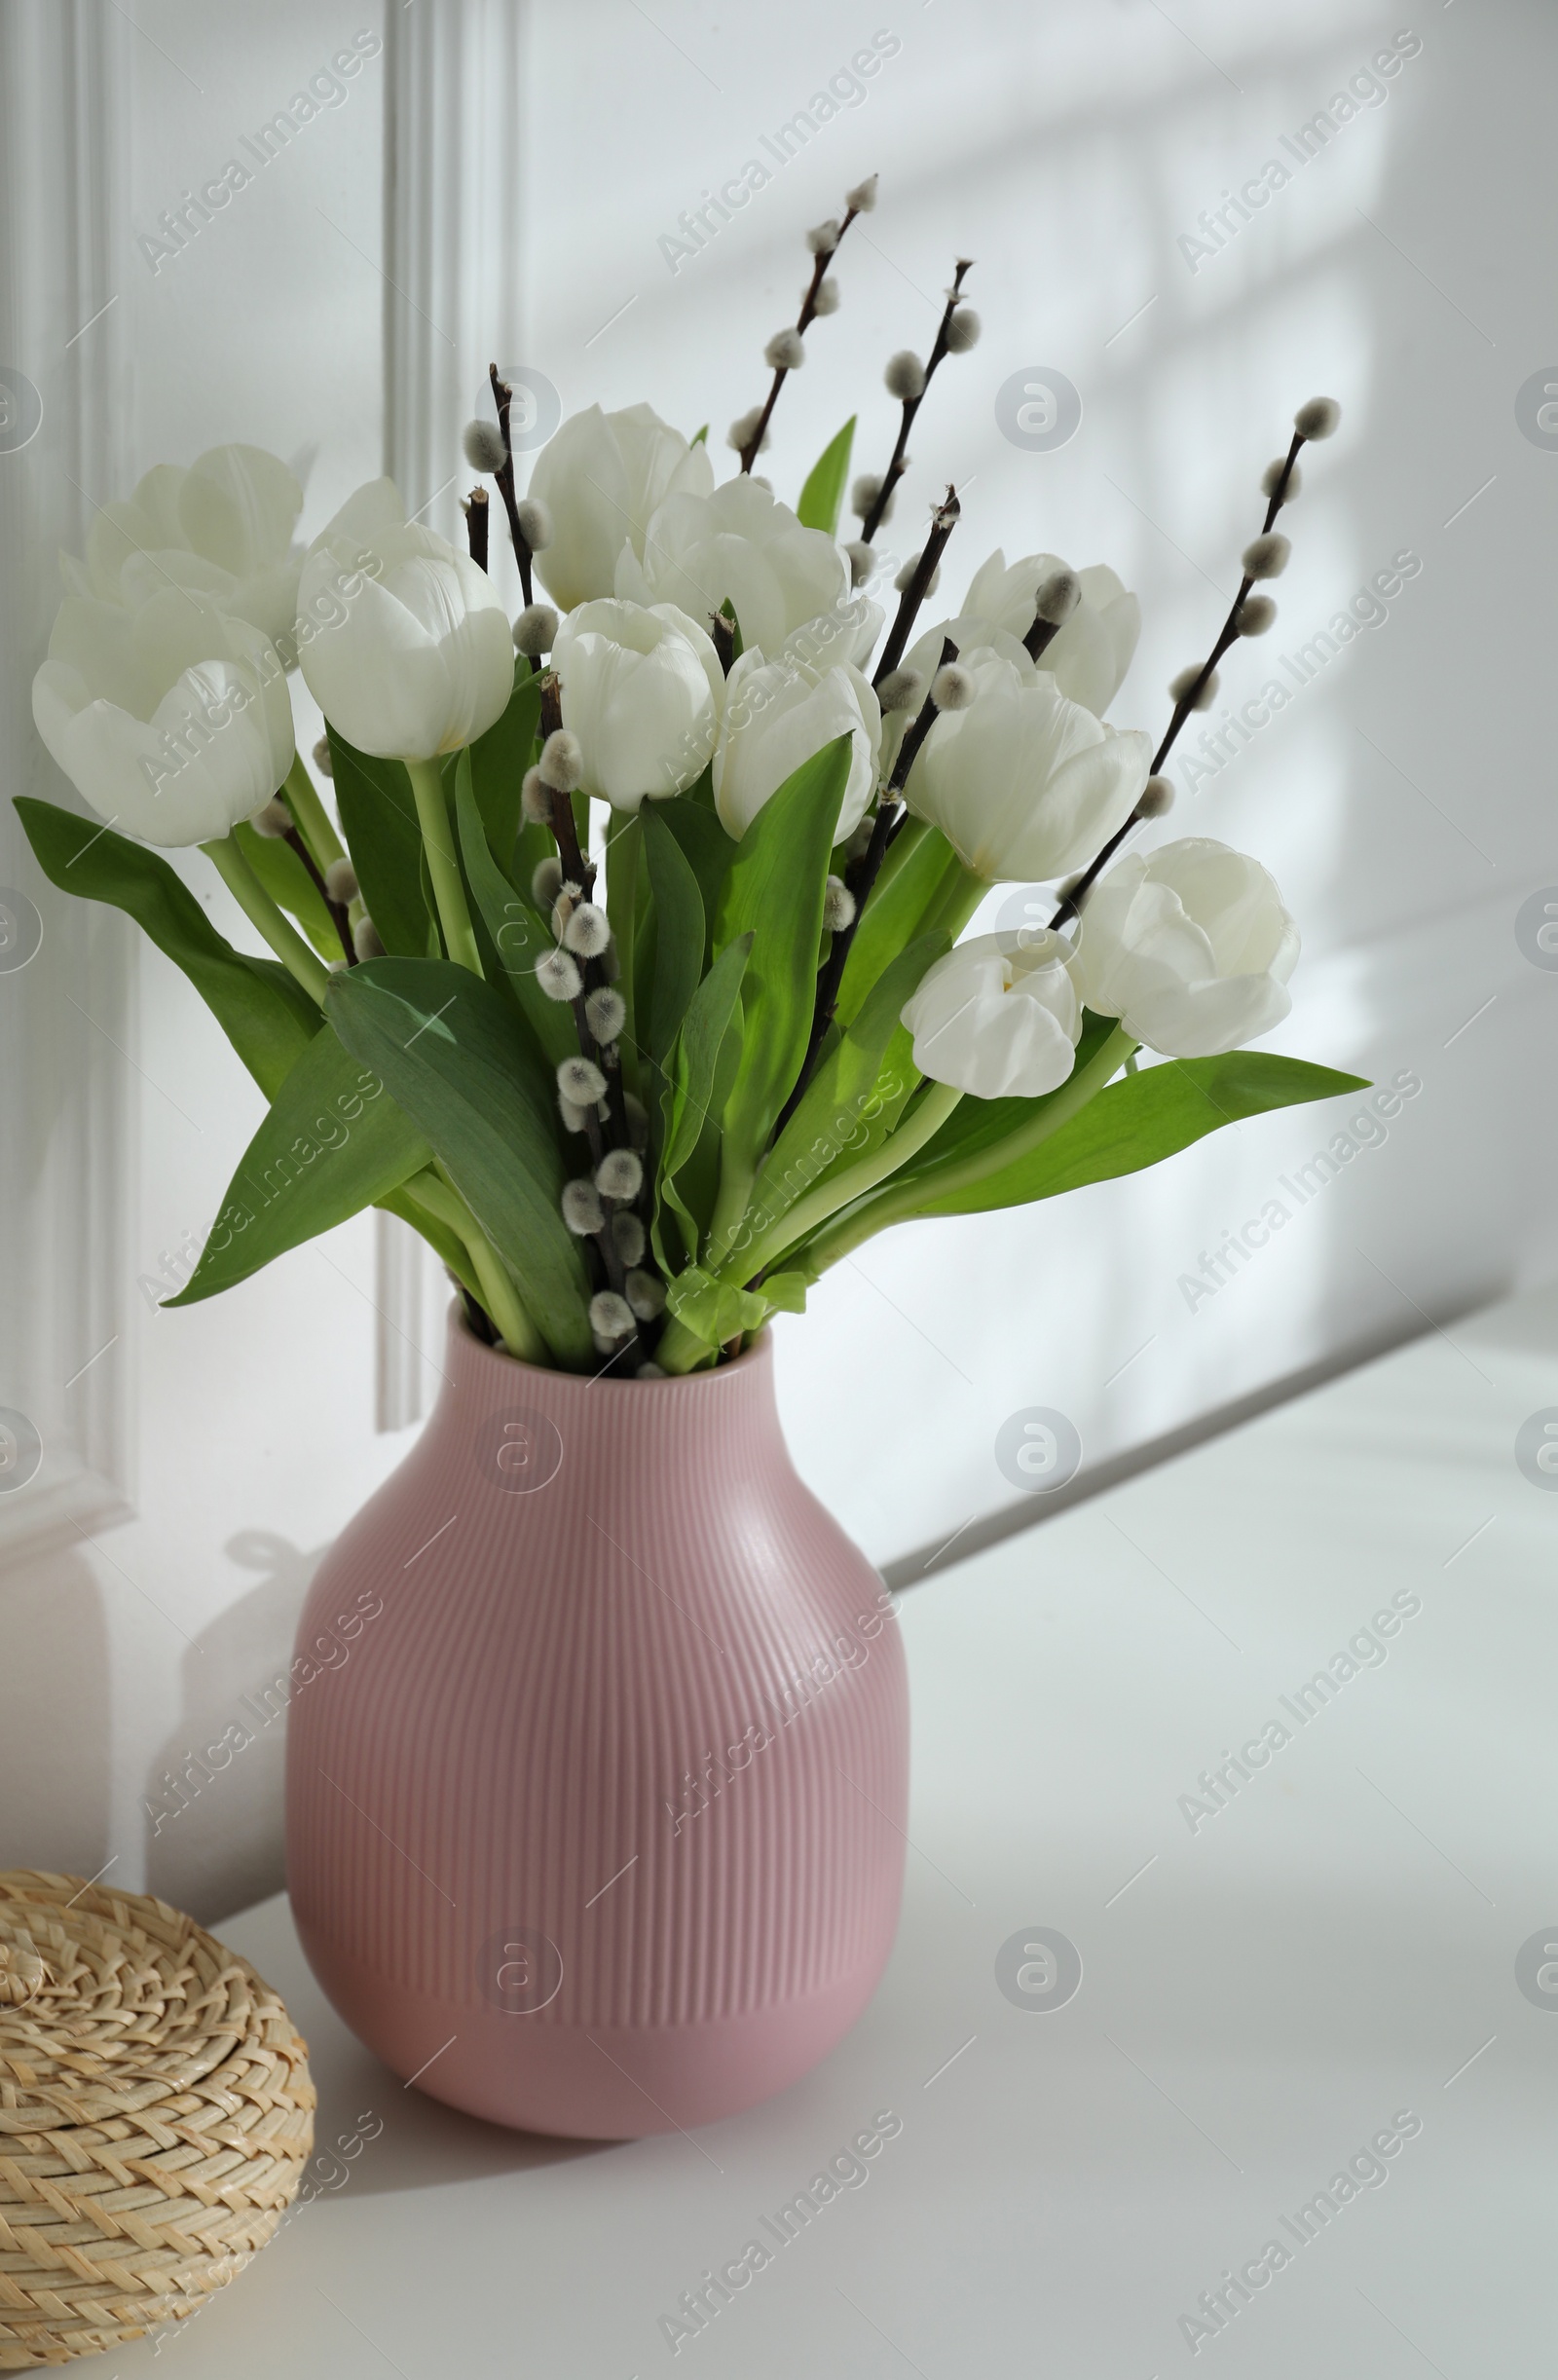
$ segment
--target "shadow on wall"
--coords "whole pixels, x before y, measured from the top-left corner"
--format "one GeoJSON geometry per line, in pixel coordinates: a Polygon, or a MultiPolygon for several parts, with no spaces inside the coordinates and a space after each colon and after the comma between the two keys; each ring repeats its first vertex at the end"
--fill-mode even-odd
{"type": "Polygon", "coordinates": [[[0,1596],[0,1637],[6,1652],[0,1670],[0,1868],[20,1867],[92,1876],[109,1860],[111,1726],[107,1628],[100,1588],[85,1556],[64,1551],[15,1574],[0,1596]]]}
{"type": "Polygon", "coordinates": [[[197,1641],[183,1661],[183,1710],[153,1761],[145,1800],[147,1889],[209,1923],[280,1889],[284,1881],[283,1781],[286,1708],[301,1680],[292,1650],[300,1611],[323,1547],[305,1553],[275,1532],[241,1530],[224,1548],[241,1568],[260,1574],[260,1582],[219,1615],[197,1641]]]}

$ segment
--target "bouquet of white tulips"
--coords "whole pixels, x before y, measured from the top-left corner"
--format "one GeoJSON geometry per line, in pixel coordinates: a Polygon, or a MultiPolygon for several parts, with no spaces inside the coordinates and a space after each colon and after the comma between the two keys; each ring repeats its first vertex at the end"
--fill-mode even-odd
{"type": "Polygon", "coordinates": [[[18,802],[37,859],[56,886],[128,911],[207,1002],[269,1102],[178,1305],[212,1294],[372,1204],[414,1224],[444,1259],[478,1334],[525,1361],[649,1379],[719,1363],[865,1238],[894,1222],[1031,1202],[1152,1165],[1236,1118],[1355,1087],[1355,1078],[1239,1046],[1285,1017],[1298,934],[1261,865],[1202,837],[1109,860],[1136,825],[1169,806],[1164,762],[1186,717],[1211,700],[1222,655],[1268,626],[1301,447],[1336,427],[1329,399],[1301,407],[1228,618],[1207,658],[1176,679],[1162,741],[1104,721],[1136,644],[1138,606],[1110,569],[991,555],[954,614],[921,626],[960,507],[948,487],[918,551],[890,579],[874,546],[906,468],[907,436],[939,369],[978,340],[959,264],[930,355],[895,354],[885,371],[902,422],[885,469],[853,481],[857,536],[838,538],[855,422],[829,445],[790,509],[755,470],[782,387],[838,299],[833,260],[875,179],[807,237],[813,262],[798,320],[769,343],[767,398],[732,427],[733,476],[644,405],[565,419],[518,494],[505,383],[464,447],[501,501],[525,602],[511,625],[489,572],[489,488],[470,494],[465,554],[411,519],[388,479],[362,487],[304,552],[292,541],[303,492],[284,465],[247,446],[159,468],[95,517],[33,688],[38,731],[97,820],[32,799],[18,802]],[[235,948],[156,846],[201,846],[274,956],[235,948]],[[335,817],[296,750],[286,672],[296,666],[327,720],[314,762],[333,789],[335,817]],[[957,938],[997,882],[1035,887],[1016,930],[957,938]]]}

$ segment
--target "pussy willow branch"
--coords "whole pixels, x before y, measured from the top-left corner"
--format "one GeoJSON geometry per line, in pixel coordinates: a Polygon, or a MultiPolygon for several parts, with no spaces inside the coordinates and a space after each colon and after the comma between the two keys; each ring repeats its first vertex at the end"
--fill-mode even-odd
{"type": "MultiPolygon", "coordinates": [[[[1149,778],[1159,773],[1187,719],[1191,716],[1216,665],[1240,636],[1239,617],[1255,582],[1247,573],[1243,578],[1225,621],[1206,660],[1190,687],[1176,701],[1169,725],[1150,763],[1149,778]]],[[[1066,923],[1079,912],[1082,903],[1104,866],[1140,820],[1139,806],[1109,839],[1067,895],[1058,902],[1050,921],[1052,929],[1066,923]]],[[[1305,437],[1295,430],[1282,468],[1269,500],[1260,535],[1270,532],[1284,500],[1286,489],[1305,437]]]]}
{"type": "MultiPolygon", "coordinates": [[[[600,957],[581,960],[581,991],[572,1003],[582,1057],[600,1067],[606,1078],[612,1146],[631,1147],[619,1064],[607,1064],[605,1053],[589,1027],[586,1005],[587,992],[607,984],[606,971],[600,957]]],[[[566,882],[577,884],[582,900],[592,899],[596,874],[593,862],[581,851],[570,795],[551,793],[551,826],[566,882]]],[[[542,683],[539,726],[542,742],[562,725],[560,694],[556,676],[548,673],[542,683]]],[[[593,1163],[598,1166],[608,1147],[594,1106],[586,1103],[583,1109],[593,1163]]],[[[613,1279],[611,1285],[620,1288],[620,1280],[613,1279]]]]}
{"type": "Polygon", "coordinates": [[[518,518],[509,420],[512,388],[501,379],[495,362],[489,370],[505,458],[495,478],[505,506],[526,607],[533,602],[532,568],[532,550],[522,532],[518,518]]]}
{"type": "MultiPolygon", "coordinates": [[[[816,299],[824,278],[858,210],[850,206],[841,221],[838,238],[832,247],[817,254],[810,283],[804,294],[795,327],[798,335],[803,336],[815,316],[816,299]]],[[[740,451],[739,475],[749,474],[759,453],[789,368],[781,366],[775,368],[773,381],[760,415],[752,437],[740,451]]]]}
{"type": "Polygon", "coordinates": [[[964,276],[972,267],[972,260],[958,259],[956,265],[954,279],[926,367],[924,385],[917,396],[904,400],[902,417],[897,440],[877,496],[862,525],[861,541],[871,544],[885,515],[894,488],[906,469],[907,445],[911,426],[937,368],[947,353],[946,333],[959,300],[964,276]]]}
{"type": "Polygon", "coordinates": [[[909,583],[902,593],[899,609],[873,675],[872,684],[878,688],[888,674],[897,667],[907,647],[913,622],[928,594],[930,583],[950,536],[960,517],[960,505],[954,488],[948,483],[946,499],[933,514],[930,532],[909,583]]]}
{"type": "MultiPolygon", "coordinates": [[[[856,902],[855,913],[847,926],[835,930],[827,963],[819,976],[813,1021],[806,1053],[796,1082],[775,1123],[775,1139],[798,1108],[814,1072],[826,1033],[833,1021],[848,958],[868,898],[873,888],[897,826],[905,814],[900,797],[916,755],[940,713],[933,694],[928,692],[920,711],[902,741],[888,783],[883,789],[872,835],[865,853],[846,874],[846,883],[856,902]]],[[[950,638],[944,638],[939,668],[955,657],[957,649],[950,638]]]]}

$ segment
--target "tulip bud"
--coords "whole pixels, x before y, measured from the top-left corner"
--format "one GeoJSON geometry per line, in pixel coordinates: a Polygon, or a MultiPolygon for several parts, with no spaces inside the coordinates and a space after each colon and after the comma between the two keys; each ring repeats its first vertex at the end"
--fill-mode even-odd
{"type": "Polygon", "coordinates": [[[580,1056],[572,1056],[560,1061],[556,1070],[556,1079],[560,1093],[575,1104],[581,1106],[597,1104],[606,1095],[606,1079],[600,1068],[592,1061],[580,1056]]]}
{"type": "Polygon", "coordinates": [[[603,1229],[605,1224],[605,1210],[593,1181],[586,1177],[577,1177],[564,1184],[561,1200],[563,1217],[569,1230],[579,1237],[591,1236],[603,1229]]]}
{"type": "MultiPolygon", "coordinates": [[[[663,799],[691,785],[702,772],[714,747],[726,681],[709,636],[671,600],[648,605],[625,599],[603,599],[575,608],[560,627],[552,657],[561,690],[562,715],[578,765],[572,781],[619,811],[635,812],[646,798],[663,799]]],[[[761,641],[749,616],[750,581],[734,591],[748,641],[761,641]]],[[[728,483],[760,506],[766,501],[746,477],[728,483]]],[[[832,546],[827,547],[836,585],[843,575],[832,546]]]]}
{"type": "Polygon", "coordinates": [[[625,1205],[637,1197],[643,1185],[644,1170],[641,1158],[633,1150],[620,1148],[609,1151],[595,1170],[595,1183],[602,1196],[625,1205]]]}
{"type": "Polygon", "coordinates": [[[328,899],[340,906],[346,906],[358,897],[359,887],[355,871],[350,858],[343,856],[331,861],[324,873],[324,884],[328,899]]]}
{"type": "Polygon", "coordinates": [[[641,1150],[648,1146],[649,1135],[649,1115],[643,1101],[630,1092],[625,1092],[624,1097],[624,1111],[632,1145],[641,1150]]]}
{"type": "Polygon", "coordinates": [[[1173,803],[1176,789],[1167,776],[1159,775],[1149,778],[1136,806],[1136,815],[1145,821],[1168,814],[1173,803]]]}
{"type": "Polygon", "coordinates": [[[1269,499],[1275,497],[1280,484],[1283,486],[1283,503],[1290,502],[1300,493],[1302,476],[1299,465],[1295,461],[1289,470],[1285,456],[1273,459],[1262,475],[1261,490],[1269,499]],[[1283,472],[1287,475],[1283,484],[1283,472]]]}
{"type": "Polygon", "coordinates": [[[644,1224],[638,1216],[624,1209],[613,1212],[611,1219],[612,1240],[625,1266],[637,1266],[642,1259],[647,1246],[647,1236],[644,1224]]]}
{"type": "Polygon", "coordinates": [[[582,902],[573,910],[565,924],[562,937],[565,947],[577,956],[587,958],[597,956],[607,948],[611,938],[611,931],[606,911],[592,902],[582,902]]]}
{"type": "Polygon", "coordinates": [[[521,807],[523,816],[528,822],[549,826],[552,822],[552,805],[551,795],[542,780],[539,768],[534,766],[527,770],[522,781],[521,794],[521,807]]]}
{"type": "Polygon", "coordinates": [[[1237,623],[1240,635],[1250,636],[1263,635],[1270,629],[1277,615],[1277,607],[1271,598],[1260,595],[1250,595],[1241,608],[1237,623]]]}
{"type": "Polygon", "coordinates": [[[1034,601],[1035,616],[1053,626],[1060,627],[1081,602],[1081,586],[1076,573],[1063,569],[1048,576],[1037,589],[1034,601]]]}
{"type": "MultiPolygon", "coordinates": [[[[900,592],[907,592],[913,581],[920,565],[921,556],[916,555],[907,561],[895,577],[894,586],[900,592]]],[[[939,563],[933,569],[921,592],[928,598],[935,593],[940,582],[941,571],[939,563]]]]}
{"type": "Polygon", "coordinates": [[[535,498],[527,498],[516,503],[516,513],[521,535],[533,554],[538,554],[551,545],[554,534],[552,515],[544,502],[535,498]]]}
{"type": "Polygon", "coordinates": [[[764,349],[764,360],[771,369],[789,371],[800,368],[805,360],[804,343],[800,333],[792,326],[785,326],[771,338],[764,349]]]}
{"type": "Polygon", "coordinates": [[[1280,1023],[1291,1007],[1286,985],[1299,952],[1299,935],[1270,875],[1257,863],[1214,840],[1195,837],[1126,857],[1100,877],[1090,895],[1074,964],[1088,1008],[1097,1015],[1117,1017],[1131,1037],[1168,1058],[1206,1058],[1231,1051],[1280,1023]],[[1166,907],[1176,922],[1165,931],[1166,907]]]}
{"type": "Polygon", "coordinates": [[[916,709],[925,682],[918,669],[902,666],[889,672],[882,680],[876,689],[880,709],[884,715],[894,711],[916,709]]]}
{"type": "Polygon", "coordinates": [[[290,809],[278,796],[275,796],[246,822],[257,834],[266,838],[282,839],[292,830],[293,822],[290,809]]]}
{"type": "Polygon", "coordinates": [[[981,334],[982,324],[978,312],[971,307],[960,305],[955,308],[946,324],[944,340],[946,351],[949,353],[961,353],[970,351],[977,343],[981,334]]]}
{"type": "Polygon", "coordinates": [[[1294,428],[1305,440],[1321,440],[1333,434],[1340,423],[1341,409],[1337,401],[1327,397],[1315,397],[1303,404],[1294,416],[1294,428]]]}
{"type": "Polygon", "coordinates": [[[812,299],[812,309],[815,316],[827,316],[837,311],[840,301],[840,293],[835,278],[827,275],[819,284],[812,299]]]}
{"type": "MultiPolygon", "coordinates": [[[[1201,678],[1204,664],[1193,664],[1182,670],[1169,683],[1168,691],[1176,706],[1190,695],[1201,678]]],[[[1191,705],[1194,710],[1206,710],[1216,697],[1219,682],[1215,670],[1206,679],[1191,705]]]]}
{"type": "MultiPolygon", "coordinates": [[[[732,423],[727,433],[727,445],[736,453],[744,452],[756,433],[762,411],[761,406],[754,406],[732,423]]],[[[758,452],[765,451],[771,443],[771,432],[764,427],[758,452]]]]}
{"type": "Polygon", "coordinates": [[[553,792],[570,794],[578,788],[582,780],[582,755],[577,738],[566,728],[558,728],[548,735],[542,750],[538,770],[541,785],[553,792]]]}
{"type": "Polygon", "coordinates": [[[876,558],[872,547],[860,540],[853,540],[845,543],[842,549],[850,566],[852,589],[860,586],[871,576],[875,565],[876,558]]]}
{"type": "Polygon", "coordinates": [[[655,1277],[643,1269],[634,1269],[627,1274],[624,1285],[627,1301],[633,1314],[639,1319],[647,1320],[655,1319],[663,1312],[666,1302],[666,1286],[655,1277]]]}
{"type": "Polygon", "coordinates": [[[473,469],[488,474],[496,473],[505,462],[505,451],[501,431],[497,424],[478,418],[469,422],[463,432],[462,443],[464,458],[473,469]]]}
{"type": "Polygon", "coordinates": [[[357,748],[376,757],[425,762],[470,744],[501,717],[513,693],[513,653],[505,612],[491,578],[475,562],[421,524],[407,521],[399,492],[383,478],[358,490],[313,543],[303,563],[298,591],[300,667],[310,691],[327,718],[357,748]]]}
{"type": "Polygon", "coordinates": [[[605,1290],[597,1293],[590,1301],[589,1320],[603,1353],[633,1335],[635,1327],[633,1313],[626,1300],[614,1291],[605,1290]]]}
{"type": "Polygon", "coordinates": [[[579,971],[574,959],[562,950],[553,949],[546,952],[538,960],[535,972],[538,984],[547,996],[560,1002],[571,1002],[577,997],[582,986],[579,971]]]}
{"type": "Polygon", "coordinates": [[[807,232],[805,236],[807,248],[814,254],[832,254],[838,244],[841,228],[838,219],[827,219],[807,232]]]}
{"type": "Polygon", "coordinates": [[[364,914],[352,929],[353,951],[359,961],[365,961],[385,954],[385,945],[371,919],[364,914]]]}
{"type": "Polygon", "coordinates": [[[315,767],[326,780],[333,779],[333,757],[327,735],[321,734],[313,748],[312,757],[315,767]]]}
{"type": "Polygon", "coordinates": [[[861,214],[872,211],[876,205],[879,175],[874,172],[845,194],[846,208],[852,213],[861,214]]]}
{"type": "Polygon", "coordinates": [[[830,874],[825,882],[823,923],[826,930],[835,933],[847,929],[853,922],[857,913],[857,904],[855,898],[840,877],[830,874]]]}
{"type": "Polygon", "coordinates": [[[532,897],[536,907],[545,912],[556,899],[563,882],[562,862],[554,855],[549,855],[538,862],[533,872],[531,882],[532,897]]]}
{"type": "Polygon", "coordinates": [[[591,1033],[598,1044],[605,1046],[616,1042],[625,1023],[626,1005],[621,993],[610,986],[599,986],[588,994],[586,1000],[586,1018],[591,1033]]]}
{"type": "Polygon", "coordinates": [[[911,350],[897,352],[889,360],[884,370],[884,384],[889,393],[901,402],[912,401],[922,396],[926,383],[925,365],[911,350]]]}
{"type": "Polygon", "coordinates": [[[1046,933],[1029,942],[1021,935],[987,935],[961,944],[931,966],[902,1012],[902,1022],[913,1036],[913,1063],[928,1077],[982,1098],[1046,1096],[1071,1075],[1083,1019],[1079,978],[1073,951],[1062,937],[1046,933]]]}
{"type": "Polygon", "coordinates": [[[1282,534],[1273,531],[1264,533],[1249,542],[1242,556],[1242,565],[1246,576],[1253,579],[1276,578],[1285,568],[1291,553],[1290,541],[1282,534]]]}
{"type": "Polygon", "coordinates": [[[968,670],[953,661],[941,667],[932,681],[931,697],[939,712],[954,712],[966,709],[975,698],[975,683],[968,670]]]}
{"type": "Polygon", "coordinates": [[[525,656],[539,657],[550,651],[559,628],[559,615],[553,607],[537,603],[524,608],[513,622],[512,635],[516,651],[525,656]]]}

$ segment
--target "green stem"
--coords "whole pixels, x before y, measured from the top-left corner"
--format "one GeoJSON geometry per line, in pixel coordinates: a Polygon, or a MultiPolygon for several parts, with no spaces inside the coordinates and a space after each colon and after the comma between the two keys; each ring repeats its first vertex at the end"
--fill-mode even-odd
{"type": "Polygon", "coordinates": [[[1138,1045],[1118,1025],[1091,1060],[1040,1105],[1031,1122],[959,1163],[948,1162],[908,1183],[890,1185],[879,1197],[859,1202],[849,1213],[840,1213],[833,1231],[821,1235],[808,1252],[808,1266],[823,1270],[883,1228],[915,1215],[930,1200],[938,1201],[1005,1169],[1032,1151],[1065,1125],[1104,1087],[1138,1045]]]}
{"type": "Polygon", "coordinates": [[[322,876],[335,859],[346,856],[343,845],[300,755],[296,754],[282,789],[296,826],[322,876]]]}
{"type": "Polygon", "coordinates": [[[668,1375],[681,1376],[714,1360],[716,1351],[673,1316],[667,1322],[655,1347],[653,1359],[668,1375]]]}
{"type": "Polygon", "coordinates": [[[988,880],[974,874],[954,858],[942,892],[917,929],[921,933],[946,929],[955,940],[992,887],[988,880]]]}
{"type": "Polygon", "coordinates": [[[742,1281],[750,1281],[807,1234],[902,1167],[946,1121],[964,1095],[954,1086],[933,1082],[919,1102],[893,1133],[852,1166],[799,1201],[766,1238],[739,1258],[742,1281]]]}
{"type": "Polygon", "coordinates": [[[455,1233],[468,1252],[478,1284],[481,1300],[510,1355],[542,1366],[550,1362],[549,1351],[522,1304],[506,1268],[462,1196],[439,1170],[426,1169],[400,1187],[410,1192],[416,1202],[455,1233]]]}
{"type": "Polygon", "coordinates": [[[232,834],[201,845],[238,903],[273,951],[315,1002],[322,1004],[330,973],[263,887],[232,834]]]}
{"type": "Polygon", "coordinates": [[[449,958],[479,977],[483,972],[459,866],[453,847],[437,760],[409,760],[405,762],[412,785],[419,824],[427,852],[433,892],[449,958]]]}
{"type": "Polygon", "coordinates": [[[642,846],[641,817],[636,811],[610,839],[607,848],[607,911],[616,946],[618,972],[615,987],[625,1003],[626,1017],[619,1044],[623,1088],[642,1097],[635,1015],[635,950],[638,891],[642,846]]]}

